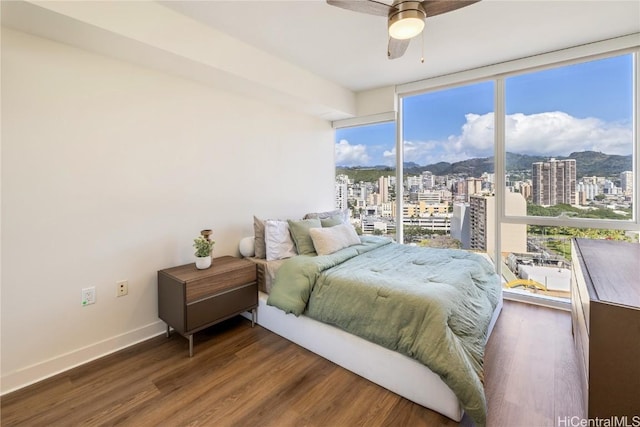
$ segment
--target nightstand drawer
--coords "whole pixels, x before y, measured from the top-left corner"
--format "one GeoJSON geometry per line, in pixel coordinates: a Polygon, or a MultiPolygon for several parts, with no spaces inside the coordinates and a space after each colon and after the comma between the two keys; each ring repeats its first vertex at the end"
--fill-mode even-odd
{"type": "MultiPolygon", "coordinates": [[[[199,300],[186,305],[186,329],[190,331],[211,323],[257,307],[258,303],[258,298],[257,283],[253,282],[245,286],[221,293],[218,293],[214,296],[199,300]]],[[[253,271],[255,281],[255,267],[253,271]]]]}
{"type": "Polygon", "coordinates": [[[228,257],[224,259],[214,260],[215,266],[208,272],[203,274],[203,277],[188,282],[186,286],[186,301],[188,304],[193,303],[208,297],[223,293],[242,285],[256,281],[256,269],[254,264],[247,261],[228,257]]]}

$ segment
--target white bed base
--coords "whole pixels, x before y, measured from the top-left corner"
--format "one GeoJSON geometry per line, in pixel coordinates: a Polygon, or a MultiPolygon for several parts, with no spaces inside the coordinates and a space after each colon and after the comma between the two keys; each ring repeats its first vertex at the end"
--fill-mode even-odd
{"type": "MultiPolygon", "coordinates": [[[[456,396],[440,377],[420,362],[329,325],[304,316],[297,317],[292,314],[285,314],[282,310],[266,304],[267,294],[260,292],[257,323],[263,327],[393,392],[427,408],[434,410],[458,422],[462,419],[463,410],[456,396]]],[[[489,325],[489,336],[503,306],[501,297],[489,325]]]]}

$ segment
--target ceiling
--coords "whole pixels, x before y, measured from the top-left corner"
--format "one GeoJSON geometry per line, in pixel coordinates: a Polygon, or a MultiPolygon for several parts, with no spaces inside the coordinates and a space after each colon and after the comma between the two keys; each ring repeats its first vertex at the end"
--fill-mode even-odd
{"type": "Polygon", "coordinates": [[[534,55],[620,36],[640,32],[640,2],[636,0],[620,1],[605,0],[597,1],[486,0],[443,15],[428,18],[424,33],[424,63],[420,62],[423,41],[420,36],[413,39],[404,57],[394,60],[386,59],[387,34],[385,18],[348,11],[327,5],[323,0],[260,1],[160,1],[163,5],[329,80],[355,92],[408,82],[534,55]]]}
{"type": "Polygon", "coordinates": [[[389,111],[393,108],[393,86],[623,36],[635,46],[640,46],[640,0],[599,0],[484,0],[463,8],[427,19],[424,34],[413,39],[405,55],[398,59],[388,61],[386,18],[358,13],[330,6],[323,0],[272,0],[88,1],[0,0],[2,26],[172,74],[329,120],[336,120],[389,111]],[[380,91],[361,93],[376,88],[385,88],[380,91]]]}

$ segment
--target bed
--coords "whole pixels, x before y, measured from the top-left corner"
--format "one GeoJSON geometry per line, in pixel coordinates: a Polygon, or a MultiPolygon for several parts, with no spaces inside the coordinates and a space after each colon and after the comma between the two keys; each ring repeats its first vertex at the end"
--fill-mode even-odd
{"type": "Polygon", "coordinates": [[[502,308],[500,281],[487,258],[467,251],[420,248],[396,244],[384,238],[362,237],[361,242],[328,254],[295,256],[285,260],[267,261],[253,258],[258,267],[259,287],[260,286],[258,324],[367,379],[408,399],[460,422],[465,409],[478,425],[485,424],[486,405],[482,386],[482,359],[484,346],[502,308]],[[443,310],[432,308],[426,311],[446,313],[435,322],[442,323],[443,318],[448,325],[444,337],[450,335],[450,324],[461,306],[469,312],[466,319],[453,327],[457,334],[468,335],[461,339],[457,336],[444,338],[440,333],[415,340],[414,332],[403,330],[412,322],[418,331],[435,331],[437,328],[429,328],[427,320],[431,316],[419,311],[423,309],[389,296],[395,292],[392,277],[400,278],[401,287],[416,288],[417,284],[429,282],[429,288],[437,288],[436,301],[444,295],[454,299],[454,302],[441,303],[443,310]],[[463,349],[461,360],[455,361],[447,359],[454,356],[443,355],[453,371],[464,370],[466,372],[452,380],[450,372],[443,371],[442,360],[430,368],[431,356],[424,357],[425,347],[437,347],[446,338],[448,345],[463,349]],[[407,333],[398,339],[379,332],[381,325],[373,323],[377,313],[393,327],[407,333]],[[375,307],[363,320],[349,312],[351,306],[375,307]],[[462,293],[445,281],[467,282],[462,293]],[[355,277],[355,287],[364,286],[364,295],[362,289],[351,291],[355,277]],[[364,323],[364,332],[351,323],[364,323]],[[425,345],[416,345],[415,342],[427,341],[425,345]],[[408,261],[403,268],[399,262],[408,261]],[[473,391],[464,391],[467,386],[473,391]]]}

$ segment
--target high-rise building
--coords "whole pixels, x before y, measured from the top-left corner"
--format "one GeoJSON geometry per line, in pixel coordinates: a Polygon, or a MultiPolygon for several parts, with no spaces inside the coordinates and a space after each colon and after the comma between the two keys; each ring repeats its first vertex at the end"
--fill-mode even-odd
{"type": "Polygon", "coordinates": [[[385,203],[389,202],[389,190],[388,192],[389,185],[389,181],[388,177],[384,176],[380,176],[378,180],[378,186],[379,202],[381,203],[385,203]]]}
{"type": "Polygon", "coordinates": [[[613,182],[609,180],[605,180],[603,184],[603,193],[613,195],[618,194],[619,187],[618,189],[613,182]]]}
{"type": "Polygon", "coordinates": [[[633,191],[633,172],[631,171],[625,171],[620,174],[621,190],[622,191],[624,195],[631,195],[633,191]]]}
{"type": "Polygon", "coordinates": [[[599,193],[597,184],[593,183],[591,179],[583,179],[582,181],[577,183],[576,190],[579,194],[580,192],[584,193],[585,205],[587,200],[594,200],[595,196],[599,193]]]}
{"type": "Polygon", "coordinates": [[[584,190],[579,188],[577,192],[577,203],[580,205],[586,205],[587,203],[587,194],[584,190]]]}
{"type": "Polygon", "coordinates": [[[453,189],[455,196],[455,201],[468,201],[467,194],[467,188],[466,181],[462,179],[459,179],[453,183],[453,189]]]}
{"type": "Polygon", "coordinates": [[[422,179],[423,189],[428,190],[434,187],[435,185],[434,177],[432,172],[428,171],[423,171],[422,174],[422,179]]]}
{"type": "Polygon", "coordinates": [[[406,179],[406,188],[410,191],[414,191],[416,192],[420,190],[423,186],[422,180],[420,176],[408,176],[406,179]]]}
{"type": "Polygon", "coordinates": [[[348,205],[347,203],[348,197],[348,185],[343,182],[335,182],[335,207],[342,210],[347,209],[348,205]]]}
{"type": "Polygon", "coordinates": [[[357,197],[358,204],[363,206],[367,204],[368,198],[368,193],[371,193],[367,190],[367,186],[364,183],[360,182],[357,187],[358,192],[357,190],[356,199],[357,197]]]}
{"type": "MultiPolygon", "coordinates": [[[[486,251],[490,256],[494,255],[496,240],[495,220],[496,210],[495,196],[481,196],[477,195],[470,197],[469,207],[470,249],[486,251]]],[[[527,224],[502,224],[501,229],[501,251],[521,253],[527,251],[527,224]]],[[[526,216],[526,202],[523,196],[519,193],[505,192],[505,210],[507,215],[526,216]]]]}
{"type": "Polygon", "coordinates": [[[524,182],[520,182],[518,187],[525,200],[527,200],[531,199],[532,195],[532,186],[528,183],[524,182]]]}
{"type": "Polygon", "coordinates": [[[494,232],[494,222],[491,218],[495,217],[495,210],[493,200],[488,204],[488,197],[478,196],[471,196],[469,203],[469,222],[470,232],[469,247],[472,249],[487,251],[487,237],[494,232]]]}
{"type": "Polygon", "coordinates": [[[470,249],[470,229],[469,225],[470,217],[469,203],[459,202],[453,204],[453,213],[451,219],[451,227],[450,231],[451,237],[460,241],[462,249],[470,249]]]}
{"type": "Polygon", "coordinates": [[[337,209],[347,209],[348,205],[349,189],[349,179],[347,175],[340,174],[336,177],[335,186],[335,205],[337,209]]]}
{"type": "Polygon", "coordinates": [[[546,162],[536,162],[532,164],[533,170],[532,176],[533,184],[533,193],[532,198],[534,204],[545,206],[551,206],[563,203],[566,204],[576,204],[576,163],[575,159],[560,160],[552,159],[546,162]]]}
{"type": "Polygon", "coordinates": [[[482,193],[482,183],[483,183],[482,179],[476,178],[467,178],[466,181],[466,185],[467,201],[469,200],[470,196],[480,194],[482,193]]]}

